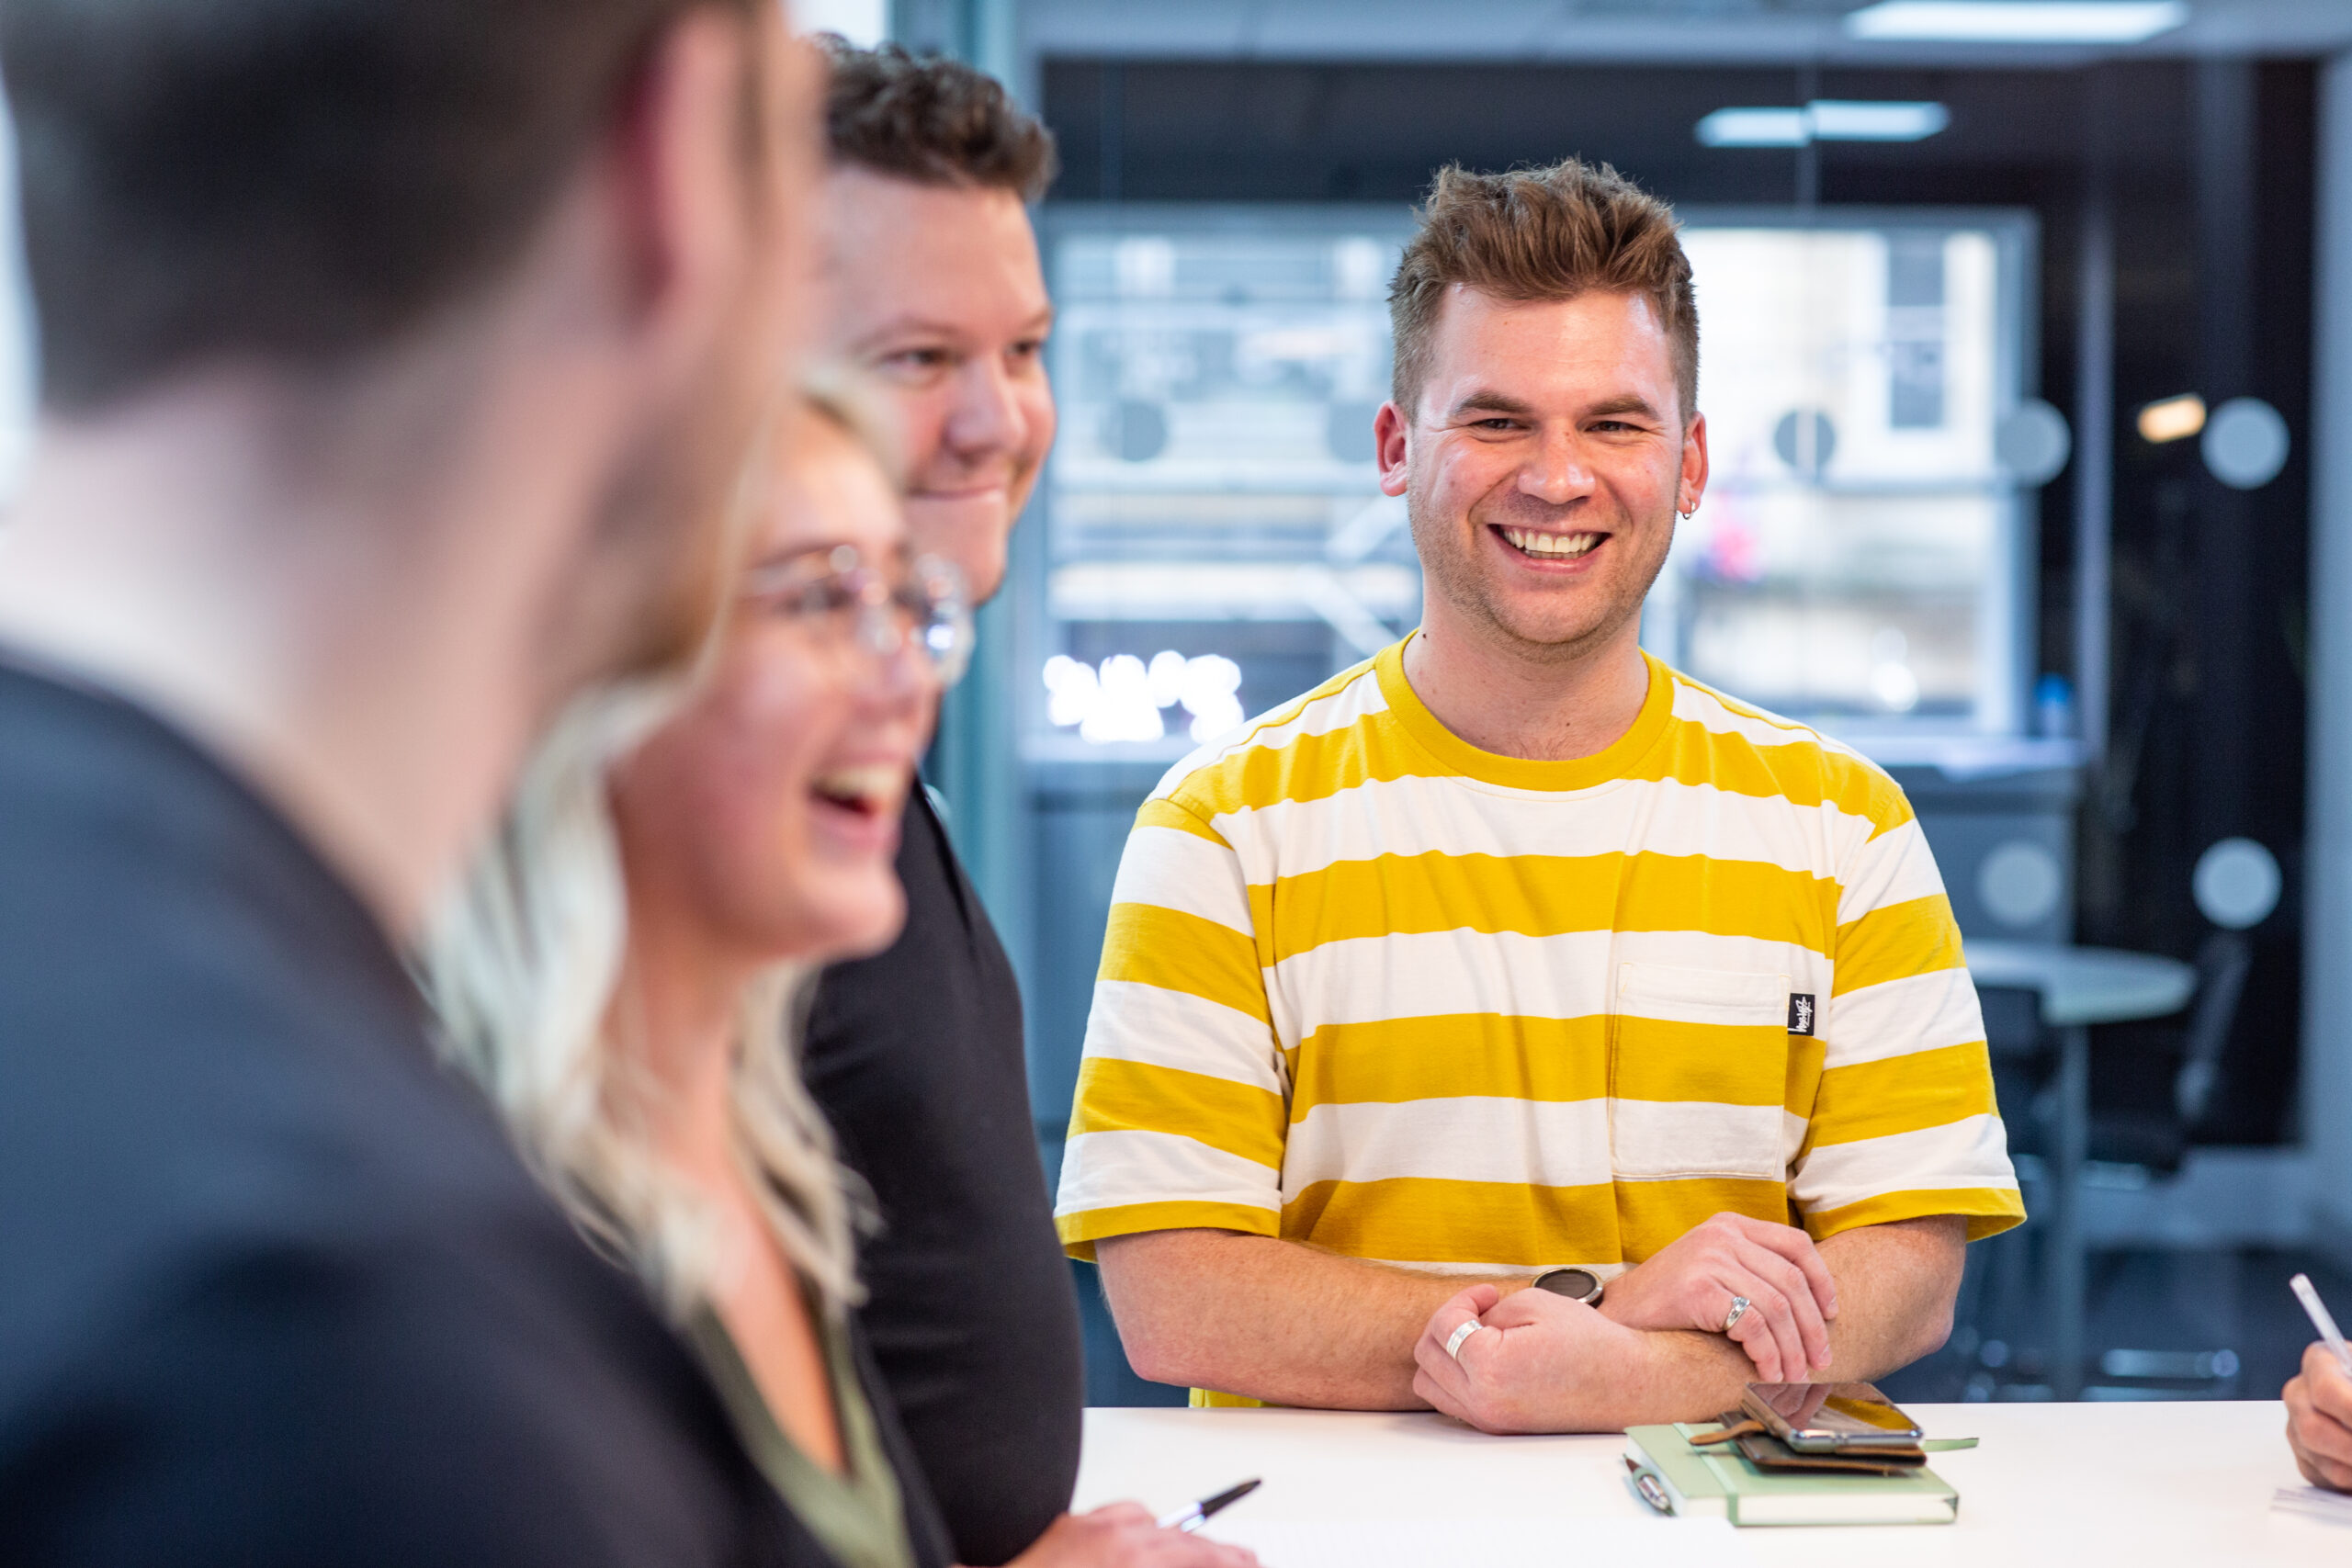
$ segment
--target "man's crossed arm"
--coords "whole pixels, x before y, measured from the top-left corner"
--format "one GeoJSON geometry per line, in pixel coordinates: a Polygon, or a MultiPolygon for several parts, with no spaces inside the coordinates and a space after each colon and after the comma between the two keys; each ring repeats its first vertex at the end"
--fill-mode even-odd
{"type": "Polygon", "coordinates": [[[1795,1228],[1722,1213],[1611,1283],[1600,1310],[1524,1287],[1524,1276],[1481,1281],[1402,1270],[1272,1238],[1202,1230],[1156,1232],[1102,1241],[1097,1248],[1107,1293],[1131,1363],[1143,1377],[1238,1393],[1285,1405],[1379,1409],[1436,1407],[1492,1430],[1606,1430],[1645,1421],[1704,1418],[1735,1404],[1745,1382],[1874,1378],[1937,1348],[1948,1335],[1961,1270],[1965,1223],[1954,1216],[1901,1222],[1843,1232],[1818,1247],[1795,1228]],[[1497,1332],[1472,1334],[1458,1360],[1443,1356],[1443,1336],[1480,1314],[1497,1332]],[[1733,1294],[1752,1301],[1731,1339],[1719,1331],[1733,1294]]]}
{"type": "MultiPolygon", "coordinates": [[[[1488,1287],[1473,1287],[1439,1310],[1417,1346],[1416,1393],[1433,1406],[1487,1431],[1613,1430],[1639,1423],[1704,1419],[1737,1406],[1743,1384],[1756,1376],[1746,1358],[1720,1336],[1674,1331],[1629,1331],[1579,1303],[1532,1291],[1498,1300],[1488,1287]],[[1484,1325],[1448,1357],[1443,1346],[1460,1325],[1475,1317],[1484,1325]]],[[[1819,1253],[1837,1282],[1841,1309],[1830,1330],[1828,1364],[1811,1372],[1809,1381],[1865,1381],[1883,1375],[1940,1347],[1948,1337],[1962,1265],[1966,1222],[1958,1216],[1936,1216],[1845,1231],[1821,1244],[1819,1253]]]]}

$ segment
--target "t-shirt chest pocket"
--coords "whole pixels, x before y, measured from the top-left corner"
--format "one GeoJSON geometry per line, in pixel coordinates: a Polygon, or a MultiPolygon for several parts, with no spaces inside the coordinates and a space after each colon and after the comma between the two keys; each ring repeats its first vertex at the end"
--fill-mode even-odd
{"type": "Polygon", "coordinates": [[[1788,975],[1627,962],[1617,967],[1611,1034],[1611,1120],[1613,1170],[1619,1178],[1644,1179],[1707,1177],[1777,1181],[1785,1179],[1785,1113],[1791,986],[1788,975]]]}

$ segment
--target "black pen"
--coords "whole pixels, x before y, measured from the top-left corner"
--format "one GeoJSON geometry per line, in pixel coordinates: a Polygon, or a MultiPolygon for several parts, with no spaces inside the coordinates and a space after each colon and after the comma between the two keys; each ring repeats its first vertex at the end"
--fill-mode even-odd
{"type": "Polygon", "coordinates": [[[1174,1511],[1157,1521],[1159,1528],[1177,1529],[1187,1532],[1196,1529],[1202,1522],[1257,1489],[1261,1483],[1260,1479],[1252,1478],[1216,1495],[1174,1511]]]}

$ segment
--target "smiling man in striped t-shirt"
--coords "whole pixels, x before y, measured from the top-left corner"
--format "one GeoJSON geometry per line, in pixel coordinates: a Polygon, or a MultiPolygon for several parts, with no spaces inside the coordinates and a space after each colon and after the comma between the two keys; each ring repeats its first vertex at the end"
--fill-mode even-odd
{"type": "Polygon", "coordinates": [[[1494,1429],[1605,1428],[1724,1410],[1747,1378],[1875,1377],[1942,1343],[1967,1241],[2023,1215],[1992,1091],[1977,1006],[1933,858],[1898,787],[1853,750],[1691,682],[1641,652],[1639,606],[1708,472],[1690,274],[1668,210],[1612,174],[1572,162],[1546,171],[1441,176],[1392,289],[1396,384],[1375,426],[1385,490],[1407,496],[1429,593],[1416,635],[1181,763],[1141,810],[1119,874],[1063,1172],[1057,1219],[1068,1248],[1099,1260],[1129,1357],[1145,1376],[1222,1392],[1199,1398],[1385,1409],[1429,1404],[1494,1429]]]}

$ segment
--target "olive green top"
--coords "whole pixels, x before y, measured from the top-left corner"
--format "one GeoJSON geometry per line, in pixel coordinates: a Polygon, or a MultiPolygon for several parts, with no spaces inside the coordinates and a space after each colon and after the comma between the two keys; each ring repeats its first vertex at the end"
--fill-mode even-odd
{"type": "Polygon", "coordinates": [[[845,1461],[844,1472],[836,1475],[805,1454],[780,1427],[728,1329],[707,1306],[698,1309],[687,1325],[688,1335],[721,1394],[746,1450],[796,1517],[843,1568],[915,1568],[899,1486],[848,1347],[846,1332],[812,1303],[811,1317],[825,1358],[845,1461]]]}

